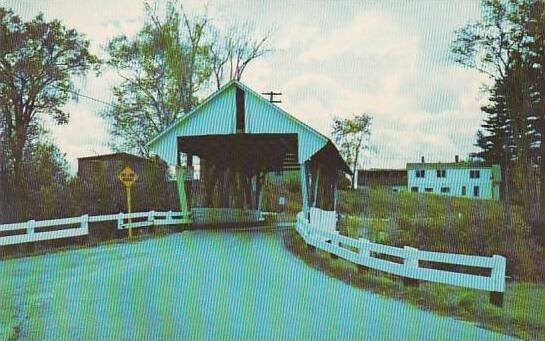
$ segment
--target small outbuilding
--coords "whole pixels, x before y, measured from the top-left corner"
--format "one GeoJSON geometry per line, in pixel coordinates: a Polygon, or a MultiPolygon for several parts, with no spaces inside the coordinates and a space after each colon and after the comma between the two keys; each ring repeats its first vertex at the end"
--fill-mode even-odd
{"type": "Polygon", "coordinates": [[[78,177],[82,185],[82,203],[85,207],[85,211],[91,215],[124,212],[128,211],[124,186],[118,178],[119,173],[128,166],[139,176],[132,188],[133,204],[133,211],[166,210],[177,210],[176,185],[168,181],[167,164],[158,158],[146,158],[126,153],[112,153],[78,158],[78,177]]]}

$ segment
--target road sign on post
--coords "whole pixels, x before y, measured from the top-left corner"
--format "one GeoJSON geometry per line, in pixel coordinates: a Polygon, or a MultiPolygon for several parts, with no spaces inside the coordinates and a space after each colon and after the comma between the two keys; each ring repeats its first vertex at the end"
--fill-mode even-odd
{"type": "Polygon", "coordinates": [[[118,175],[119,180],[123,183],[126,189],[127,202],[128,218],[128,233],[130,239],[132,237],[131,218],[131,188],[138,178],[138,175],[127,165],[118,175]]]}

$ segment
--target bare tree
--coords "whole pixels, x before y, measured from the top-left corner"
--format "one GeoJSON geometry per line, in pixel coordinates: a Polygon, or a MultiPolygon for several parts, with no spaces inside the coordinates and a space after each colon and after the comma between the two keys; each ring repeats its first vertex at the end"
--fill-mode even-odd
{"type": "Polygon", "coordinates": [[[244,24],[233,26],[229,29],[223,35],[216,31],[211,34],[212,40],[210,54],[210,60],[215,82],[218,89],[220,88],[225,78],[229,80],[241,80],[243,74],[249,64],[253,61],[272,51],[269,44],[272,30],[267,31],[264,35],[258,38],[254,38],[255,34],[252,23],[246,22],[244,24]]]}

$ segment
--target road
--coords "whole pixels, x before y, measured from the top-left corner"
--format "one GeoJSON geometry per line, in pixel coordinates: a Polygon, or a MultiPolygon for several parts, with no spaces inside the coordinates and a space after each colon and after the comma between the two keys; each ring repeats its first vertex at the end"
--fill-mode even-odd
{"type": "Polygon", "coordinates": [[[184,339],[319,339],[439,340],[452,339],[495,340],[508,338],[468,323],[425,311],[403,302],[351,287],[310,267],[284,249],[279,232],[196,231],[181,233],[129,243],[113,244],[4,261],[0,262],[1,285],[0,290],[1,316],[5,332],[7,324],[15,325],[17,337],[28,339],[184,339]]]}

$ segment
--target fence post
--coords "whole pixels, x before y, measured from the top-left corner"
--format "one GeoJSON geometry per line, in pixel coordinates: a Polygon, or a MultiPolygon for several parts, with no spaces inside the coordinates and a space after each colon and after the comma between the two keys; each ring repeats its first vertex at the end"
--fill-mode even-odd
{"type": "MultiPolygon", "coordinates": [[[[359,248],[360,260],[361,263],[366,263],[367,260],[371,257],[370,250],[370,244],[369,240],[364,238],[360,238],[359,240],[360,246],[359,248]]],[[[368,267],[362,264],[357,264],[358,272],[366,272],[370,269],[368,267]]]]}
{"type": "Polygon", "coordinates": [[[123,229],[123,214],[124,213],[120,212],[117,217],[118,229],[119,230],[123,229]]]}
{"type": "Polygon", "coordinates": [[[27,223],[27,234],[30,235],[34,235],[35,231],[34,232],[35,224],[35,220],[29,220],[27,223]]]}
{"type": "Polygon", "coordinates": [[[154,210],[150,211],[148,213],[148,222],[151,222],[151,225],[153,225],[155,212],[154,210]]]}
{"type": "MultiPolygon", "coordinates": [[[[415,275],[418,268],[418,249],[406,246],[404,248],[406,255],[404,259],[404,264],[408,272],[415,275]]],[[[404,277],[403,282],[405,286],[418,286],[419,284],[418,280],[410,277],[404,277]]]]}
{"type": "Polygon", "coordinates": [[[172,223],[172,212],[173,211],[169,210],[166,215],[166,219],[167,225],[171,225],[172,223]]]}
{"type": "Polygon", "coordinates": [[[506,262],[506,258],[502,256],[497,255],[493,255],[492,258],[493,262],[493,266],[491,272],[490,280],[491,280],[493,284],[494,290],[490,292],[490,303],[497,306],[502,307],[505,288],[505,280],[506,262]]]}
{"type": "Polygon", "coordinates": [[[84,214],[86,215],[82,215],[80,221],[80,228],[84,229],[88,235],[88,223],[89,219],[88,214],[84,214]]]}
{"type": "MultiPolygon", "coordinates": [[[[332,239],[328,242],[333,246],[340,247],[340,243],[336,240],[332,239]]],[[[331,258],[334,259],[338,259],[339,257],[339,256],[333,253],[330,253],[331,258]]],[[[333,232],[332,233],[332,234],[337,235],[339,235],[339,232],[337,231],[333,232]]]]}
{"type": "Polygon", "coordinates": [[[316,247],[308,242],[312,237],[311,236],[311,229],[308,229],[306,223],[306,218],[304,218],[303,214],[304,213],[300,212],[297,215],[297,221],[296,223],[298,227],[299,231],[306,243],[308,251],[312,252],[316,251],[316,247]]]}

